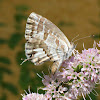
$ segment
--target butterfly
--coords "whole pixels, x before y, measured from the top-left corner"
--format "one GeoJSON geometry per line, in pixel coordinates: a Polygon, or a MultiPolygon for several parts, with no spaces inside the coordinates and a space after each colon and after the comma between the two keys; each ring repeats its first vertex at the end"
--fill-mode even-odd
{"type": "Polygon", "coordinates": [[[53,61],[53,63],[51,67],[51,69],[52,73],[53,73],[60,68],[61,65],[63,61],[69,58],[72,54],[75,49],[75,46],[72,42],[71,44],[67,38],[59,28],[50,21],[44,17],[33,12],[29,15],[29,16],[27,20],[25,32],[25,38],[27,42],[25,44],[25,54],[27,58],[27,59],[23,61],[29,60],[36,65],[38,65],[44,63],[46,61],[53,61]]]}

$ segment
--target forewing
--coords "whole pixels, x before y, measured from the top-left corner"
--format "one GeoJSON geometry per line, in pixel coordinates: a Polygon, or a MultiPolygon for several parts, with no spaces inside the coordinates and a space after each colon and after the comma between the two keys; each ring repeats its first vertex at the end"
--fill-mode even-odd
{"type": "Polygon", "coordinates": [[[43,17],[42,16],[37,14],[33,12],[29,15],[29,16],[27,20],[26,28],[25,35],[26,40],[29,40],[29,36],[32,36],[34,33],[34,37],[37,36],[35,37],[40,37],[42,40],[44,35],[46,38],[46,34],[44,33],[53,33],[53,36],[54,34],[57,38],[61,37],[59,38],[64,41],[68,46],[70,46],[70,42],[69,41],[63,33],[57,26],[47,19],[43,17]],[[35,34],[39,33],[38,34],[38,35],[35,34]]]}
{"type": "Polygon", "coordinates": [[[25,45],[25,51],[27,58],[31,60],[33,63],[37,65],[42,63],[48,60],[56,62],[53,65],[57,67],[59,67],[63,60],[64,60],[65,52],[69,51],[68,50],[68,48],[70,44],[68,40],[65,36],[56,25],[55,25],[50,21],[43,17],[37,14],[33,13],[31,13],[27,20],[26,28],[25,33],[25,37],[27,41],[25,45]]]}

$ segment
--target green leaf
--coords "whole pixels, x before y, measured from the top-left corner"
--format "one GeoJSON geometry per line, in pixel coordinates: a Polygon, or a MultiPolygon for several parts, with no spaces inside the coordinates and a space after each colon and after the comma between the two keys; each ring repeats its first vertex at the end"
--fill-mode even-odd
{"type": "Polygon", "coordinates": [[[25,55],[24,49],[23,51],[19,51],[16,55],[16,60],[18,65],[19,65],[23,62],[22,61],[21,59],[25,59],[26,58],[25,55]]]}
{"type": "Polygon", "coordinates": [[[30,84],[30,79],[31,79],[29,70],[25,67],[26,68],[22,68],[20,73],[22,74],[20,74],[19,83],[22,88],[23,89],[27,89],[30,84]]]}
{"type": "Polygon", "coordinates": [[[2,86],[5,90],[6,89],[15,95],[19,94],[18,93],[18,90],[13,84],[9,83],[5,82],[7,83],[3,82],[2,81],[2,86]]]}
{"type": "Polygon", "coordinates": [[[15,29],[19,31],[22,29],[21,24],[18,23],[15,25],[15,29]]]}
{"type": "Polygon", "coordinates": [[[22,21],[27,19],[27,16],[26,16],[21,13],[18,13],[14,16],[17,23],[21,23],[22,21]]]}
{"type": "Polygon", "coordinates": [[[1,71],[0,76],[0,85],[2,83],[3,79],[3,73],[1,71]]]}
{"type": "Polygon", "coordinates": [[[0,100],[7,100],[7,98],[6,94],[3,94],[0,98],[0,100]]]}
{"type": "Polygon", "coordinates": [[[14,49],[21,40],[23,36],[21,33],[16,33],[12,34],[12,35],[8,41],[8,46],[12,49],[14,49]]]}
{"type": "Polygon", "coordinates": [[[2,44],[7,43],[7,40],[0,38],[0,44],[2,44]]]}
{"type": "MultiPolygon", "coordinates": [[[[37,88],[42,87],[43,87],[42,79],[36,75],[36,76],[31,78],[31,83],[30,83],[32,87],[31,87],[34,92],[37,92],[37,88]]],[[[39,93],[43,93],[43,90],[39,90],[39,93]]]]}
{"type": "Polygon", "coordinates": [[[19,11],[26,11],[30,8],[26,5],[18,5],[17,7],[16,5],[16,10],[19,11]]]}
{"type": "Polygon", "coordinates": [[[12,71],[11,70],[4,67],[0,67],[0,73],[3,73],[12,74],[12,71]]]}
{"type": "Polygon", "coordinates": [[[58,26],[73,26],[75,24],[72,22],[68,22],[60,21],[58,24],[58,26]]]}
{"type": "Polygon", "coordinates": [[[6,26],[6,24],[2,22],[0,22],[0,27],[2,27],[6,26]]]}
{"type": "Polygon", "coordinates": [[[10,60],[6,57],[0,57],[0,62],[6,64],[11,64],[10,60]]]}
{"type": "MultiPolygon", "coordinates": [[[[37,68],[35,67],[32,68],[33,73],[39,73],[40,75],[41,72],[45,72],[43,73],[48,74],[48,66],[51,66],[47,64],[49,62],[45,62],[45,64],[43,64],[37,71],[37,68]]],[[[43,75],[42,73],[41,75],[43,75]]],[[[31,63],[32,63],[32,62],[31,61],[31,63]]]]}

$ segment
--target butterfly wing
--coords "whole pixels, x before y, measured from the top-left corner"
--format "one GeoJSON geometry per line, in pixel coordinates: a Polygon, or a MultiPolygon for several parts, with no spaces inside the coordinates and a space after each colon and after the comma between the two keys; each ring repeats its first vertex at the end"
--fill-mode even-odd
{"type": "Polygon", "coordinates": [[[55,72],[56,69],[59,68],[59,67],[64,59],[65,59],[65,54],[68,50],[69,46],[70,48],[70,43],[66,37],[60,30],[59,28],[50,21],[43,17],[35,13],[31,13],[28,18],[27,21],[25,33],[25,37],[27,41],[25,45],[25,51],[27,58],[28,59],[29,59],[36,65],[38,65],[48,60],[54,62],[52,66],[52,72],[55,72]]]}

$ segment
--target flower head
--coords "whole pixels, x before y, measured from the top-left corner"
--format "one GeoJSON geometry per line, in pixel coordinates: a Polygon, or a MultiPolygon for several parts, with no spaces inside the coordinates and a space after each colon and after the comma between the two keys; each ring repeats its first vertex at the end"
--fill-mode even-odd
{"type": "MultiPolygon", "coordinates": [[[[98,50],[96,46],[96,42],[94,42],[93,48],[86,49],[82,50],[82,53],[78,53],[69,59],[66,60],[62,65],[62,66],[61,70],[55,72],[54,74],[52,73],[49,75],[44,75],[42,79],[42,84],[43,82],[44,86],[43,88],[39,88],[45,91],[45,94],[32,93],[26,94],[28,95],[23,95],[23,100],[74,100],[78,98],[78,96],[83,96],[84,100],[85,100],[85,96],[89,94],[94,90],[95,86],[95,84],[100,83],[100,50],[98,50]]],[[[99,48],[100,46],[100,42],[97,44],[99,48]]]]}
{"type": "Polygon", "coordinates": [[[24,94],[22,99],[25,100],[51,100],[47,98],[49,97],[44,96],[46,95],[35,93],[30,93],[26,95],[24,94]]]}
{"type": "Polygon", "coordinates": [[[96,83],[100,82],[100,51],[95,47],[93,48],[89,48],[88,50],[84,49],[82,52],[82,53],[77,54],[69,59],[69,60],[64,61],[62,71],[58,71],[54,74],[51,73],[51,75],[44,75],[44,77],[42,81],[45,86],[45,87],[42,89],[47,91],[45,92],[53,97],[55,100],[59,98],[61,98],[61,100],[65,100],[72,99],[70,100],[77,99],[79,95],[80,96],[82,95],[84,97],[91,92],[94,88],[96,83]]]}

